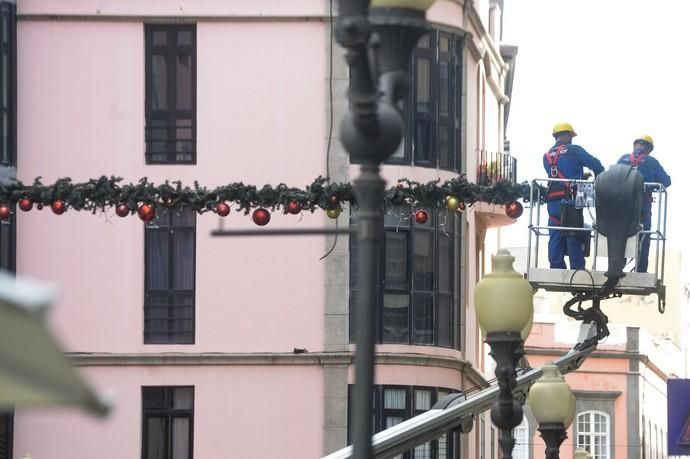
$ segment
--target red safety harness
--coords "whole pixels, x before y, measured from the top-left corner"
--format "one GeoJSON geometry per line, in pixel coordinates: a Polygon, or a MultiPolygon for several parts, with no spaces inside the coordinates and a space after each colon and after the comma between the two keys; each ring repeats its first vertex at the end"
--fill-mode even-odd
{"type": "Polygon", "coordinates": [[[637,169],[640,163],[643,158],[643,154],[637,155],[633,154],[635,153],[629,153],[629,158],[631,165],[634,169],[637,169]]]}
{"type": "MultiPolygon", "coordinates": [[[[644,158],[644,154],[636,155],[633,153],[629,153],[629,159],[631,166],[635,169],[637,169],[644,158]]],[[[651,191],[645,191],[643,196],[644,202],[653,202],[653,197],[651,191]]]]}
{"type": "MultiPolygon", "coordinates": [[[[551,178],[567,179],[558,168],[558,161],[561,154],[567,152],[567,145],[563,144],[547,151],[544,157],[550,167],[550,174],[551,178]]],[[[549,185],[549,190],[546,196],[547,200],[551,200],[555,198],[561,198],[566,197],[566,195],[570,196],[572,191],[570,184],[566,182],[554,182],[549,185]]]]}

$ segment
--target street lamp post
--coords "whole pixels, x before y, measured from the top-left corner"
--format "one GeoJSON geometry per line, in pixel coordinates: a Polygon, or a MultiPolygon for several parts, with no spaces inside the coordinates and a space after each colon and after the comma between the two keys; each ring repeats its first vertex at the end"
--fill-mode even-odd
{"type": "Polygon", "coordinates": [[[435,0],[372,0],[370,9],[369,0],[340,0],[338,19],[335,28],[336,39],[346,50],[346,58],[350,72],[350,81],[347,96],[350,106],[341,123],[341,140],[345,148],[355,161],[361,163],[361,175],[353,182],[359,210],[358,253],[358,278],[360,286],[356,299],[355,318],[356,334],[355,379],[352,408],[354,457],[360,459],[371,458],[372,412],[372,400],[374,373],[375,330],[377,295],[377,256],[381,242],[382,212],[385,182],[379,174],[379,165],[396,151],[403,136],[404,122],[398,105],[407,93],[409,85],[409,63],[412,50],[426,30],[425,11],[435,0]]]}
{"type": "Polygon", "coordinates": [[[539,430],[546,445],[546,459],[559,459],[559,447],[567,437],[566,430],[572,422],[575,414],[575,398],[570,388],[556,365],[550,364],[543,367],[543,376],[529,389],[528,402],[533,414],[539,425],[539,430]]]}
{"type": "Polygon", "coordinates": [[[475,307],[478,321],[486,342],[491,348],[490,354],[496,362],[495,373],[499,388],[499,395],[491,410],[491,420],[501,431],[500,444],[504,459],[511,459],[515,442],[511,431],[522,422],[523,415],[522,406],[513,398],[513,391],[516,385],[516,367],[520,359],[524,354],[523,344],[531,326],[533,315],[533,293],[530,284],[518,273],[513,270],[512,264],[514,259],[507,250],[501,248],[492,259],[494,266],[493,272],[486,275],[475,289],[475,307]]]}

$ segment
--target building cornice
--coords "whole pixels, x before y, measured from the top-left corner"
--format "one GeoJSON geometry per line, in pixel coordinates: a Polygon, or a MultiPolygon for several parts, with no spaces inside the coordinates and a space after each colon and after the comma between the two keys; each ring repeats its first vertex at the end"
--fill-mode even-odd
{"type": "MultiPolygon", "coordinates": [[[[77,366],[214,366],[237,365],[245,366],[258,365],[351,365],[354,360],[354,352],[335,352],[313,353],[306,352],[301,354],[287,353],[67,353],[68,358],[77,366]]],[[[483,380],[470,363],[462,359],[448,356],[436,356],[420,354],[388,353],[376,353],[376,365],[398,365],[421,366],[452,369],[466,373],[474,380],[483,380]]]]}
{"type": "MultiPolygon", "coordinates": [[[[648,355],[635,352],[625,351],[604,351],[596,350],[590,354],[588,358],[600,358],[623,359],[641,362],[665,382],[670,377],[666,373],[650,360],[648,355]]],[[[534,347],[526,347],[525,351],[528,356],[532,355],[553,356],[561,356],[568,352],[568,349],[549,349],[534,347]]]]}
{"type": "Polygon", "coordinates": [[[56,21],[75,22],[84,21],[119,22],[172,23],[229,22],[325,22],[331,20],[329,15],[297,15],[293,16],[285,15],[188,15],[181,16],[169,15],[143,15],[121,14],[61,14],[17,13],[17,21],[56,21]]]}
{"type": "Polygon", "coordinates": [[[578,390],[572,390],[573,394],[575,395],[576,399],[597,400],[614,400],[618,398],[623,393],[620,391],[600,391],[578,390]]]}

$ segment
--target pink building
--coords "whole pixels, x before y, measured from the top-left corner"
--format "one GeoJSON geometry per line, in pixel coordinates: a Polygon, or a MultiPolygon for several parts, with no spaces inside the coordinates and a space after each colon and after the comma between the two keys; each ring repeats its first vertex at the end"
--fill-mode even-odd
{"type": "MultiPolygon", "coordinates": [[[[611,334],[590,356],[578,370],[565,376],[576,398],[576,416],[568,432],[568,438],[561,447],[561,457],[573,457],[575,447],[586,448],[595,459],[667,458],[666,381],[670,378],[684,377],[684,354],[672,341],[652,337],[643,328],[609,324],[611,334]]],[[[564,354],[575,344],[579,326],[573,321],[536,322],[525,346],[531,367],[540,367],[564,354]]],[[[516,432],[517,441],[525,446],[520,448],[522,454],[517,458],[544,457],[544,444],[537,430],[537,425],[527,405],[526,421],[516,432]]]]}
{"type": "MultiPolygon", "coordinates": [[[[101,458],[312,458],[342,448],[348,443],[348,395],[353,376],[349,303],[357,288],[348,238],[219,238],[209,235],[221,218],[210,213],[166,212],[162,202],[157,220],[147,225],[134,216],[69,211],[58,217],[47,210],[20,212],[1,228],[0,260],[5,268],[55,283],[61,288],[50,322],[74,362],[98,389],[114,394],[117,408],[103,421],[72,411],[23,411],[5,415],[0,420],[0,459],[30,453],[34,459],[101,458]]],[[[344,107],[348,70],[331,34],[333,1],[147,0],[7,0],[0,2],[2,142],[2,166],[16,166],[18,179],[30,184],[38,175],[48,184],[63,176],[78,182],[111,174],[135,183],[144,176],[157,185],[167,180],[210,187],[235,182],[304,186],[320,175],[344,183],[359,173],[339,144],[338,123],[344,107]]],[[[429,408],[441,395],[486,383],[483,347],[471,303],[473,287],[483,272],[481,253],[487,228],[511,224],[501,207],[478,205],[462,213],[430,212],[429,224],[409,223],[410,208],[388,209],[380,297],[374,417],[379,431],[429,408]]],[[[401,177],[423,182],[466,174],[471,181],[514,178],[514,161],[505,150],[505,132],[516,47],[500,45],[502,0],[438,1],[428,13],[434,28],[414,53],[407,137],[383,173],[392,187],[401,177]]],[[[488,417],[480,416],[471,434],[452,433],[419,448],[414,457],[495,459],[497,449],[488,417]]],[[[296,217],[275,212],[270,227],[317,228],[336,224],[320,212],[296,217]]],[[[226,228],[255,228],[249,217],[235,211],[223,220],[226,228]]],[[[348,209],[337,219],[340,227],[351,224],[348,209]]]]}

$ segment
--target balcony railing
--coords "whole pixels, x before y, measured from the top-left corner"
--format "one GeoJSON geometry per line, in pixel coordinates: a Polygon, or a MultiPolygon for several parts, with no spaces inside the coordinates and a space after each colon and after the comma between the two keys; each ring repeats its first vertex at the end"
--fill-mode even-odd
{"type": "Polygon", "coordinates": [[[477,183],[481,185],[489,186],[501,181],[506,180],[516,184],[517,174],[517,159],[506,153],[495,152],[491,152],[484,150],[477,151],[477,162],[478,166],[477,177],[477,183]]]}

